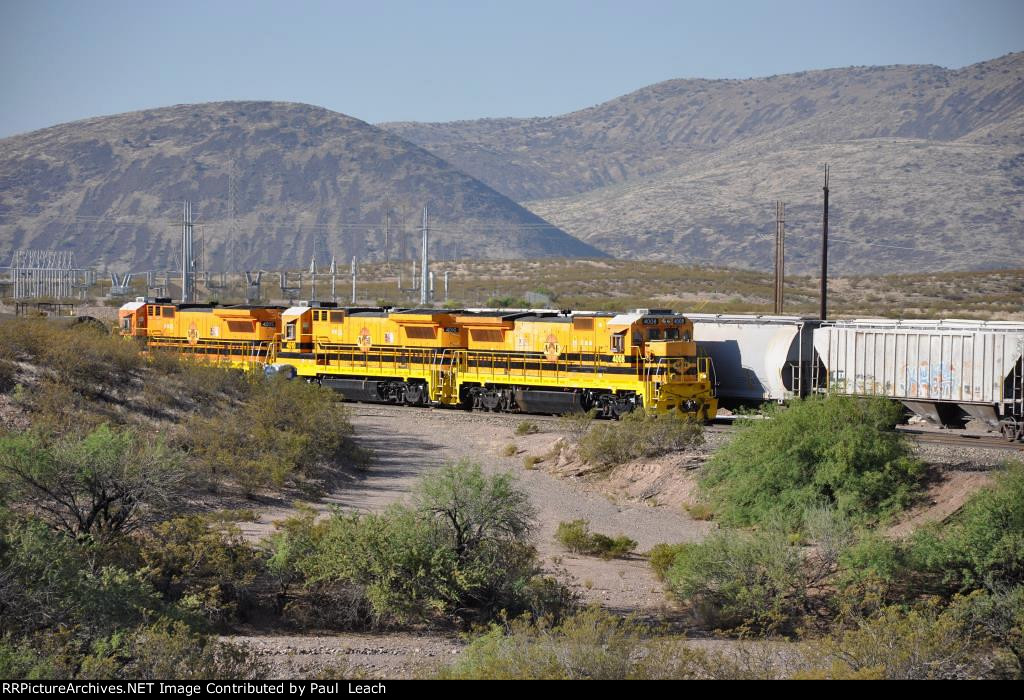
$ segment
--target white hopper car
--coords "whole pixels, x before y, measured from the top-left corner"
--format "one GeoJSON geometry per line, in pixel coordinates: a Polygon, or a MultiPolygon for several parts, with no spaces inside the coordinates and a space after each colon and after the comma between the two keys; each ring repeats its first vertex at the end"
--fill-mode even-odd
{"type": "Polygon", "coordinates": [[[981,420],[1010,439],[1024,439],[1024,323],[1016,322],[942,320],[938,321],[907,321],[880,319],[823,322],[813,333],[813,342],[820,368],[815,373],[816,389],[852,395],[879,395],[899,400],[916,413],[944,426],[959,427],[969,418],[981,420]]]}

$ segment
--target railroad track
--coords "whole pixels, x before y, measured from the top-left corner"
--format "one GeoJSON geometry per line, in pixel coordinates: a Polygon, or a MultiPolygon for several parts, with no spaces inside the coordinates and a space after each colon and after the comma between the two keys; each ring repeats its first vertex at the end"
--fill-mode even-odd
{"type": "MultiPolygon", "coordinates": [[[[557,426],[561,419],[557,416],[511,413],[490,413],[478,411],[469,412],[453,409],[428,409],[378,404],[352,403],[353,415],[370,417],[399,416],[409,411],[424,411],[429,415],[442,415],[458,422],[503,424],[513,426],[522,421],[528,421],[543,425],[557,426]]],[[[898,430],[916,442],[936,444],[961,448],[972,448],[993,449],[1011,452],[1024,453],[1024,442],[1009,442],[1001,437],[990,435],[979,435],[953,431],[937,432],[916,429],[897,425],[898,430]]],[[[715,422],[705,428],[708,432],[719,433],[727,433],[733,431],[733,422],[715,422]]]]}
{"type": "Polygon", "coordinates": [[[915,441],[959,447],[975,447],[987,449],[995,449],[1016,452],[1024,454],[1024,443],[1008,441],[1004,438],[995,436],[970,434],[959,432],[936,432],[920,430],[898,426],[897,429],[915,441]]]}

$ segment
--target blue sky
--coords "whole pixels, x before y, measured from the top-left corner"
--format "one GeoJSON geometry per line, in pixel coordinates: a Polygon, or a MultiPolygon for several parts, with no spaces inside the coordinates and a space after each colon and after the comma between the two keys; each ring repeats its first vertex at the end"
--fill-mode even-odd
{"type": "Polygon", "coordinates": [[[113,1],[0,0],[0,137],[85,117],[180,103],[233,99],[273,99],[313,103],[372,122],[399,120],[442,121],[483,117],[552,115],[587,107],[658,81],[681,77],[740,78],[839,66],[920,63],[957,67],[1024,49],[1024,0],[858,0],[803,2],[567,1],[547,0],[397,2],[377,0],[321,2],[113,1]]]}

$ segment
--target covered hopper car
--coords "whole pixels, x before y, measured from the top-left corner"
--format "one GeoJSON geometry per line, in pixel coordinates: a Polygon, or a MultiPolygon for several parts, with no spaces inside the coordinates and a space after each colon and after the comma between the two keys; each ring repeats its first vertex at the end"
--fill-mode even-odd
{"type": "Polygon", "coordinates": [[[783,402],[808,395],[813,391],[812,370],[814,362],[813,333],[822,321],[810,317],[698,313],[686,315],[694,324],[694,333],[699,351],[712,359],[719,403],[728,408],[744,405],[756,406],[766,402],[783,402]]]}
{"type": "Polygon", "coordinates": [[[1024,323],[990,321],[902,321],[879,319],[827,322],[814,331],[814,345],[820,366],[816,383],[821,389],[840,394],[886,396],[900,401],[911,410],[935,423],[950,427],[961,427],[966,419],[978,419],[1010,439],[1024,439],[1024,323]]]}

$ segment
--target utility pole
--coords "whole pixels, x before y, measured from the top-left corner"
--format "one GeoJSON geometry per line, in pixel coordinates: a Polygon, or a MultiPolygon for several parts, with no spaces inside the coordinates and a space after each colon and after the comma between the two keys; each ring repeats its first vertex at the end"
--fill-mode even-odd
{"type": "Polygon", "coordinates": [[[228,183],[229,209],[229,223],[227,243],[227,265],[222,264],[222,270],[226,267],[229,274],[236,272],[236,241],[237,189],[236,168],[235,161],[233,158],[230,164],[228,183]]]}
{"type": "Polygon", "coordinates": [[[829,172],[828,163],[825,166],[825,176],[823,190],[823,215],[822,248],[820,288],[820,305],[819,318],[826,321],[827,315],[827,284],[828,262],[828,226],[829,204],[829,172]]]}
{"type": "Polygon", "coordinates": [[[336,265],[336,258],[332,256],[330,269],[331,277],[331,292],[332,302],[337,303],[336,282],[336,274],[337,270],[336,265]]]}
{"type": "Polygon", "coordinates": [[[785,241],[784,218],[785,204],[779,200],[776,204],[776,227],[775,250],[775,265],[774,280],[775,284],[774,301],[774,313],[780,316],[783,312],[785,264],[785,241]]]}
{"type": "Polygon", "coordinates": [[[391,267],[390,242],[390,207],[389,204],[386,211],[385,224],[385,254],[388,270],[390,271],[391,267]]]}
{"type": "Polygon", "coordinates": [[[314,243],[314,253],[312,258],[310,267],[311,281],[310,295],[309,300],[314,302],[316,299],[316,265],[315,242],[314,243]]]}
{"type": "Polygon", "coordinates": [[[429,235],[427,206],[423,206],[422,218],[421,266],[420,303],[425,307],[430,297],[429,292],[430,281],[429,276],[428,250],[429,246],[429,235]]]}
{"type": "Polygon", "coordinates": [[[194,269],[193,236],[192,203],[186,199],[183,206],[182,253],[182,303],[190,303],[194,301],[194,269]]]}
{"type": "Polygon", "coordinates": [[[354,307],[356,303],[356,289],[357,269],[356,258],[357,257],[353,256],[351,264],[351,284],[352,288],[351,293],[351,302],[354,307]]]}

